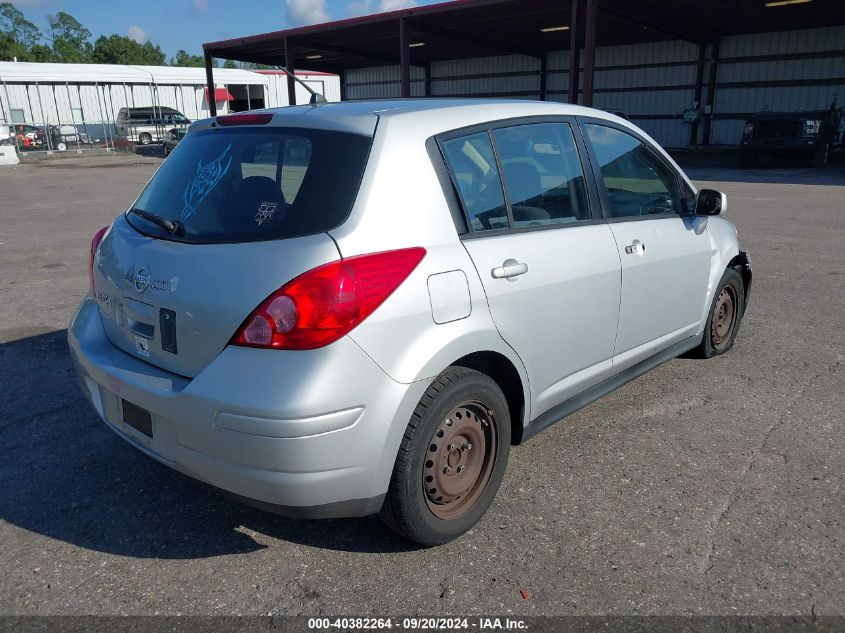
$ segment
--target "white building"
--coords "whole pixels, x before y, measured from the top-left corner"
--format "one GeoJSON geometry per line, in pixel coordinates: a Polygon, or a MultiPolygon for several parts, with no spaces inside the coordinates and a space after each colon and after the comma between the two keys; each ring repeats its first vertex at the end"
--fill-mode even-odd
{"type": "MultiPolygon", "coordinates": [[[[40,127],[46,124],[60,126],[65,133],[71,133],[72,126],[83,140],[90,140],[89,144],[68,143],[71,150],[92,147],[113,147],[115,139],[114,122],[121,107],[169,107],[179,111],[192,120],[209,117],[209,109],[205,70],[200,68],[84,64],[52,64],[13,62],[0,62],[0,125],[27,124],[40,127]]],[[[215,92],[218,113],[288,105],[287,78],[281,71],[252,71],[219,68],[214,70],[215,92]]],[[[297,71],[297,76],[331,101],[340,100],[340,84],[337,75],[297,71]]],[[[297,103],[307,103],[309,94],[302,86],[296,85],[297,103]]]]}

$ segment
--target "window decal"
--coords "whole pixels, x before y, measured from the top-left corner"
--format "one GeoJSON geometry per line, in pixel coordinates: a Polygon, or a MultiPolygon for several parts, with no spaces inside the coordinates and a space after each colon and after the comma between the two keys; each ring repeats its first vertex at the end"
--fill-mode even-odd
{"type": "Polygon", "coordinates": [[[216,159],[204,165],[200,158],[195,175],[186,189],[183,197],[185,206],[182,212],[182,219],[187,220],[195,215],[198,207],[220,181],[227,172],[232,162],[231,151],[231,142],[216,159]]]}
{"type": "Polygon", "coordinates": [[[278,203],[273,201],[263,201],[259,205],[255,220],[259,226],[272,220],[278,208],[278,203]]]}

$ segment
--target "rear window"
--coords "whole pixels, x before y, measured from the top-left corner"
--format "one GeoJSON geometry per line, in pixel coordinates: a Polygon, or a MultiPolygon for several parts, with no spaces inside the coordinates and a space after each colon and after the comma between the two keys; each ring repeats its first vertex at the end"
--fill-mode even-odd
{"type": "Polygon", "coordinates": [[[355,200],[371,146],[372,137],[342,132],[293,128],[246,128],[212,129],[188,134],[159,169],[135,203],[134,207],[183,224],[184,235],[174,236],[136,214],[127,213],[127,221],[142,233],[164,239],[195,243],[243,242],[296,237],[331,230],[345,221],[355,200]]]}

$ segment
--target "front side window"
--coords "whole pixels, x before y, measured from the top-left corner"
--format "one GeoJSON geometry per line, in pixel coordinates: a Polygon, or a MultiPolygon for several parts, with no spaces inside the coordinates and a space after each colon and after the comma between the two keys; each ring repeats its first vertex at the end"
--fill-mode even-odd
{"type": "Polygon", "coordinates": [[[682,214],[683,209],[677,176],[654,152],[632,135],[617,129],[597,124],[586,124],[584,128],[597,158],[609,205],[608,213],[611,218],[645,216],[672,213],[682,214]]]}
{"type": "Polygon", "coordinates": [[[509,222],[500,178],[490,137],[486,132],[482,132],[442,142],[442,147],[446,161],[452,173],[468,218],[470,231],[475,232],[509,228],[509,222]]]}
{"type": "Polygon", "coordinates": [[[515,227],[536,226],[565,223],[590,219],[584,176],[578,153],[570,126],[564,123],[542,123],[497,129],[492,132],[501,163],[515,227]]]}

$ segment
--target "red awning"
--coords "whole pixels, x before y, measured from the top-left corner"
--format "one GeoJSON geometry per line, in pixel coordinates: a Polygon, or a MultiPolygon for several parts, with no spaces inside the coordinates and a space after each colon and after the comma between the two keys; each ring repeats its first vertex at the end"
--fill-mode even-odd
{"type": "MultiPolygon", "coordinates": [[[[215,101],[218,102],[229,101],[233,101],[234,97],[224,88],[215,88],[215,101]]],[[[208,99],[208,87],[205,87],[205,96],[206,102],[208,99]]]]}

